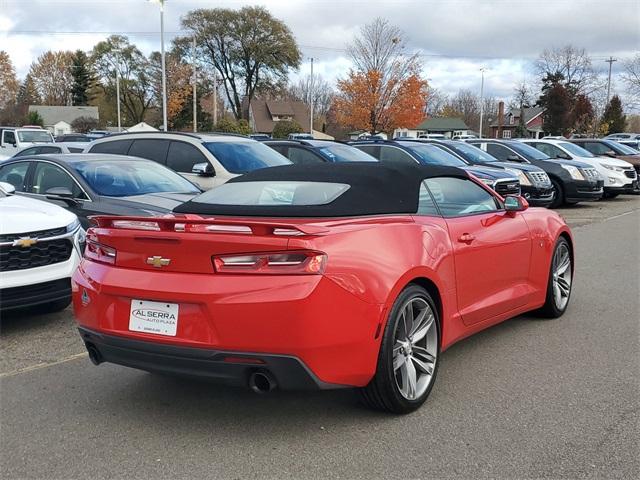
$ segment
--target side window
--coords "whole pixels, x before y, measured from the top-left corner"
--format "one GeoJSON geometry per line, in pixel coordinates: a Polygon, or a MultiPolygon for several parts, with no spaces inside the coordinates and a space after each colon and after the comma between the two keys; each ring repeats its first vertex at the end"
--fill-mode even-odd
{"type": "Polygon", "coordinates": [[[8,130],[3,132],[3,140],[5,145],[10,144],[15,144],[16,142],[15,133],[12,131],[8,131],[8,130]]]}
{"type": "Polygon", "coordinates": [[[448,217],[456,217],[490,212],[499,210],[499,205],[495,197],[485,190],[470,180],[448,177],[440,177],[424,180],[432,195],[443,216],[448,217]]]}
{"type": "Polygon", "coordinates": [[[592,142],[586,142],[578,145],[583,148],[596,155],[603,155],[613,150],[607,146],[608,145],[592,142]]]}
{"type": "Polygon", "coordinates": [[[41,149],[38,152],[38,154],[60,153],[62,151],[60,147],[44,146],[39,148],[41,149]]]}
{"type": "Polygon", "coordinates": [[[288,158],[288,149],[289,147],[285,145],[270,145],[268,146],[282,155],[288,158]]]}
{"type": "Polygon", "coordinates": [[[37,154],[38,149],[42,147],[30,147],[15,154],[13,158],[27,156],[37,154]]]}
{"type": "Polygon", "coordinates": [[[195,164],[208,162],[207,158],[194,146],[184,142],[176,141],[172,141],[169,146],[167,160],[167,166],[177,172],[190,173],[192,172],[192,168],[195,164]]]}
{"type": "Polygon", "coordinates": [[[69,189],[75,198],[86,198],[79,186],[69,174],[61,168],[54,164],[43,162],[36,162],[33,176],[33,180],[30,193],[45,195],[51,188],[62,187],[69,189]]]}
{"type": "Polygon", "coordinates": [[[380,160],[380,148],[379,146],[371,145],[355,145],[355,147],[368,154],[379,160],[380,160]]]}
{"type": "Polygon", "coordinates": [[[534,147],[545,154],[551,158],[558,158],[558,155],[562,153],[558,148],[553,145],[542,143],[531,143],[530,145],[534,147]]]}
{"type": "Polygon", "coordinates": [[[14,186],[17,192],[23,192],[24,188],[25,180],[30,162],[17,162],[19,163],[14,163],[0,167],[0,181],[8,183],[14,186]]]}
{"type": "Polygon", "coordinates": [[[425,182],[422,182],[420,187],[419,194],[419,199],[418,206],[417,215],[440,216],[438,211],[429,192],[425,182]]]}
{"type": "Polygon", "coordinates": [[[166,165],[167,154],[169,146],[169,140],[155,139],[141,139],[135,140],[128,151],[128,155],[152,160],[163,165],[166,165]]]}
{"type": "Polygon", "coordinates": [[[69,152],[72,153],[81,153],[83,152],[83,148],[73,147],[68,147],[69,152]]]}
{"type": "Polygon", "coordinates": [[[501,145],[492,143],[488,143],[486,149],[487,153],[488,153],[496,158],[501,161],[508,161],[508,157],[515,155],[509,149],[501,145]]]}
{"type": "Polygon", "coordinates": [[[305,149],[297,147],[289,147],[288,157],[293,163],[300,164],[308,164],[319,163],[323,161],[314,154],[305,149]]]}
{"type": "Polygon", "coordinates": [[[400,164],[413,164],[417,163],[415,159],[410,155],[404,151],[396,147],[386,146],[380,146],[380,156],[379,160],[382,162],[400,164]]]}
{"type": "Polygon", "coordinates": [[[100,153],[119,154],[126,155],[132,143],[132,140],[116,140],[114,141],[108,141],[94,145],[89,151],[91,153],[100,153]]]}

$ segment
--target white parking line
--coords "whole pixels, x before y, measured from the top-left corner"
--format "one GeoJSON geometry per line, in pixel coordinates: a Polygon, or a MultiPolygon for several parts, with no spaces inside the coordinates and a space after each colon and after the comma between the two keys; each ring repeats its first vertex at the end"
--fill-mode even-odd
{"type": "Polygon", "coordinates": [[[633,213],[637,212],[637,210],[634,210],[626,212],[617,215],[610,217],[607,218],[603,221],[607,221],[622,217],[633,213]]]}
{"type": "Polygon", "coordinates": [[[68,362],[81,358],[89,356],[87,352],[76,354],[57,361],[46,363],[40,363],[35,365],[12,371],[4,373],[0,373],[0,378],[11,377],[20,374],[34,371],[68,362]]]}

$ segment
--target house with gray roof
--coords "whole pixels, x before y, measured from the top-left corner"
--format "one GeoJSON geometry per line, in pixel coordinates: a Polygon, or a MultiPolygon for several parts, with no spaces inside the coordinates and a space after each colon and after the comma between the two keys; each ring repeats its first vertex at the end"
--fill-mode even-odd
{"type": "Polygon", "coordinates": [[[309,109],[302,101],[276,100],[265,100],[257,98],[251,99],[250,105],[246,98],[243,100],[243,110],[248,111],[249,124],[254,133],[259,133],[271,135],[277,122],[282,121],[295,121],[306,131],[308,130],[309,120],[309,109]]]}
{"type": "Polygon", "coordinates": [[[50,131],[55,136],[61,135],[74,132],[71,125],[76,118],[83,117],[89,117],[99,120],[98,106],[59,106],[37,105],[30,105],[28,111],[31,112],[37,111],[39,115],[43,118],[44,127],[50,131]]]}
{"type": "MultiPolygon", "coordinates": [[[[496,121],[490,124],[492,138],[501,138],[506,139],[515,138],[519,136],[516,131],[517,128],[520,123],[520,109],[512,109],[512,110],[505,115],[503,124],[501,125],[496,121]]],[[[543,120],[544,108],[540,107],[523,107],[524,119],[524,126],[526,130],[525,136],[529,138],[541,138],[544,136],[543,125],[543,120]]]]}

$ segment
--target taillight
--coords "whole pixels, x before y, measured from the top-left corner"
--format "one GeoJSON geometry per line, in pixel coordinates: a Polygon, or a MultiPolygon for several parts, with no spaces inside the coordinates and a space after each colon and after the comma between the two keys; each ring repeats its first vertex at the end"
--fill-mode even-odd
{"type": "Polygon", "coordinates": [[[217,256],[212,258],[215,270],[217,273],[254,274],[311,275],[324,273],[327,260],[327,255],[321,252],[313,251],[293,251],[291,252],[271,252],[267,253],[217,256]]]}
{"type": "Polygon", "coordinates": [[[116,259],[116,249],[97,242],[97,237],[92,234],[87,236],[84,254],[85,258],[98,262],[115,265],[116,259]]]}

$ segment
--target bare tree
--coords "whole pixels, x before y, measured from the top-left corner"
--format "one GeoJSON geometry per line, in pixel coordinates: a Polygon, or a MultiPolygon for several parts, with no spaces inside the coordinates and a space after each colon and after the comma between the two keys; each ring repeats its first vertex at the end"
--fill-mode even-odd
{"type": "Polygon", "coordinates": [[[301,101],[308,105],[313,98],[314,110],[316,118],[324,118],[329,110],[333,97],[335,93],[333,88],[330,83],[325,80],[321,75],[314,75],[312,80],[311,75],[306,75],[298,80],[298,82],[288,87],[288,97],[301,101]]]}
{"type": "Polygon", "coordinates": [[[633,58],[624,61],[623,64],[624,71],[621,76],[623,81],[626,85],[629,96],[627,104],[632,104],[635,106],[640,105],[640,54],[636,54],[633,58]]]}
{"type": "Polygon", "coordinates": [[[564,76],[564,86],[573,95],[580,93],[586,93],[591,87],[597,76],[593,68],[591,59],[584,48],[578,48],[571,45],[567,45],[562,47],[556,47],[549,49],[545,49],[540,55],[534,65],[535,70],[539,78],[543,78],[549,75],[560,73],[564,76]]]}
{"type": "Polygon", "coordinates": [[[431,117],[440,116],[444,107],[449,101],[449,97],[445,93],[441,91],[436,88],[429,86],[427,89],[427,99],[425,111],[425,115],[431,117]]]}

